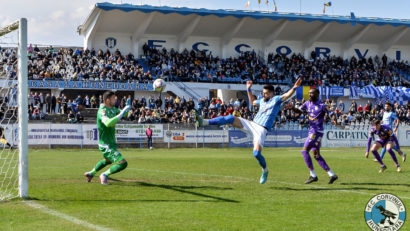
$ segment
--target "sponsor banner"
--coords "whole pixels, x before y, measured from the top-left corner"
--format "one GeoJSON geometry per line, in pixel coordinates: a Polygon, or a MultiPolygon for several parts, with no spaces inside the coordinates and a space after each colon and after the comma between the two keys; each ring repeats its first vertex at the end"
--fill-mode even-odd
{"type": "Polygon", "coordinates": [[[153,138],[162,138],[163,136],[163,124],[117,124],[116,127],[116,134],[117,142],[120,143],[127,143],[140,142],[147,137],[145,132],[149,125],[153,131],[153,138]]]}
{"type": "MultiPolygon", "coordinates": [[[[43,145],[65,144],[70,145],[98,145],[98,132],[96,124],[46,124],[29,124],[29,144],[32,145],[38,144],[43,145]]],[[[131,142],[140,142],[145,136],[146,138],[145,131],[149,124],[116,124],[116,137],[118,143],[131,142]]],[[[153,131],[153,137],[163,138],[163,124],[150,124],[153,131]]]]}
{"type": "Polygon", "coordinates": [[[94,124],[84,124],[82,125],[83,139],[83,144],[86,145],[98,145],[98,133],[97,126],[94,124]]]}
{"type": "Polygon", "coordinates": [[[369,130],[325,130],[324,135],[322,139],[322,147],[366,147],[367,145],[369,130]]]}
{"type": "Polygon", "coordinates": [[[398,129],[397,136],[400,146],[405,146],[409,147],[410,145],[410,127],[408,126],[400,126],[398,129]]]}
{"type": "Polygon", "coordinates": [[[28,129],[28,141],[29,145],[34,145],[38,144],[41,145],[66,144],[70,144],[81,145],[84,138],[82,128],[81,130],[81,125],[73,124],[54,124],[48,123],[50,124],[29,124],[28,129]]]}
{"type": "Polygon", "coordinates": [[[191,130],[168,130],[163,132],[165,133],[164,137],[164,142],[179,143],[219,143],[228,142],[228,132],[223,130],[197,130],[199,131],[191,130]]]}
{"type": "MultiPolygon", "coordinates": [[[[63,81],[41,80],[28,80],[28,88],[39,88],[54,89],[58,88],[67,89],[82,89],[103,90],[107,90],[140,91],[152,91],[153,89],[152,84],[146,84],[134,82],[126,83],[116,82],[86,81],[63,81]]],[[[9,84],[11,83],[6,83],[9,84]]]]}
{"type": "MultiPolygon", "coordinates": [[[[303,147],[304,142],[308,136],[308,130],[273,130],[275,131],[268,132],[264,143],[264,147],[303,147]]],[[[246,131],[238,130],[230,130],[229,133],[229,143],[230,147],[253,147],[253,138],[251,133],[246,131]]]]}
{"type": "Polygon", "coordinates": [[[330,96],[335,96],[339,97],[340,96],[344,96],[344,87],[331,87],[330,92],[330,96]]]}

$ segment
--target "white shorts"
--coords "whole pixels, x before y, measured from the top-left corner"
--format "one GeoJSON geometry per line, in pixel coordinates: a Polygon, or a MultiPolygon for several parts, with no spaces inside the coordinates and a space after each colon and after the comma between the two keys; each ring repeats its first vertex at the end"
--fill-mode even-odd
{"type": "Polygon", "coordinates": [[[238,118],[241,122],[243,126],[243,130],[249,131],[252,135],[253,137],[253,141],[254,145],[257,144],[258,144],[262,147],[263,147],[267,132],[267,131],[265,128],[258,124],[252,121],[247,120],[242,118],[238,118]]]}

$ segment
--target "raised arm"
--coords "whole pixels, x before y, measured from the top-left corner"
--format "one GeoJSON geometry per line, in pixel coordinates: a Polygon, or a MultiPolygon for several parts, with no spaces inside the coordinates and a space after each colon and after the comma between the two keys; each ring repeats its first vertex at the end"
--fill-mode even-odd
{"type": "Polygon", "coordinates": [[[129,110],[130,110],[130,106],[126,106],[125,108],[120,111],[118,115],[112,118],[108,118],[105,114],[102,114],[101,118],[102,123],[107,127],[111,127],[115,126],[115,125],[122,117],[127,115],[129,110]]]}
{"type": "Polygon", "coordinates": [[[297,88],[301,86],[302,82],[302,80],[300,77],[296,82],[292,89],[291,89],[287,92],[285,93],[281,96],[282,100],[282,102],[284,102],[292,96],[295,92],[297,88]]]}
{"type": "Polygon", "coordinates": [[[253,81],[247,81],[246,85],[247,89],[248,98],[250,103],[253,105],[255,105],[255,102],[256,98],[252,93],[251,88],[253,83],[251,82],[253,81]]]}

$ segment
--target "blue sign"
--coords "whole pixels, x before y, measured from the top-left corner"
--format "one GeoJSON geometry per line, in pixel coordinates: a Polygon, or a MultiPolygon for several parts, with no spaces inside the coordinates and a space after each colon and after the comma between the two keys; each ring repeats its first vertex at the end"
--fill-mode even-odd
{"type": "Polygon", "coordinates": [[[108,37],[107,39],[106,37],[105,43],[108,48],[110,48],[110,49],[115,47],[117,43],[117,40],[116,39],[112,37],[108,37]]]}
{"type": "Polygon", "coordinates": [[[344,96],[344,87],[331,87],[330,97],[331,96],[344,96]]]}
{"type": "Polygon", "coordinates": [[[28,80],[28,88],[41,88],[54,89],[58,88],[71,89],[81,89],[104,90],[110,90],[131,91],[149,91],[153,90],[152,84],[132,83],[110,82],[94,82],[72,81],[57,81],[35,80],[28,80]]]}
{"type": "MultiPolygon", "coordinates": [[[[308,136],[308,130],[273,130],[275,131],[268,132],[264,143],[264,147],[303,147],[304,142],[308,136]]],[[[249,132],[245,132],[241,130],[230,130],[229,133],[229,143],[230,147],[253,147],[253,137],[249,132]]]]}

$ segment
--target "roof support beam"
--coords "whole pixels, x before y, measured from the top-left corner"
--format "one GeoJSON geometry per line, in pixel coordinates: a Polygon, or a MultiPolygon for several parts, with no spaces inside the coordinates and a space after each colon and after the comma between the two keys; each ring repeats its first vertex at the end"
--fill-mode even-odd
{"type": "Polygon", "coordinates": [[[328,22],[330,23],[324,23],[324,25],[323,25],[308,35],[302,45],[302,47],[303,51],[304,51],[312,46],[314,42],[318,40],[329,27],[332,26],[332,22],[328,22]]]}
{"type": "Polygon", "coordinates": [[[379,49],[380,53],[385,53],[387,50],[404,36],[408,30],[408,27],[403,27],[405,28],[400,28],[396,33],[392,35],[390,39],[389,39],[384,43],[380,45],[379,49]]]}
{"type": "Polygon", "coordinates": [[[193,20],[189,22],[187,26],[179,33],[178,38],[178,44],[185,43],[188,38],[192,33],[195,29],[199,22],[200,22],[201,16],[197,15],[193,20]]]}
{"type": "Polygon", "coordinates": [[[368,25],[364,27],[364,28],[357,32],[347,41],[343,44],[343,49],[345,52],[353,46],[353,44],[354,44],[361,39],[366,32],[372,27],[372,24],[368,24],[368,25]]]}
{"type": "Polygon", "coordinates": [[[268,47],[269,46],[275,41],[286,26],[288,23],[288,21],[284,19],[269,35],[264,39],[263,44],[264,47],[268,47]]]}
{"type": "Polygon", "coordinates": [[[138,22],[137,28],[135,32],[134,32],[132,36],[133,40],[137,40],[138,41],[145,33],[147,29],[151,23],[153,19],[156,14],[156,12],[152,12],[154,13],[150,13],[148,17],[145,17],[144,21],[140,22],[138,22]]]}
{"type": "Polygon", "coordinates": [[[102,10],[99,10],[94,18],[90,24],[87,29],[88,30],[84,32],[85,36],[84,37],[84,48],[87,49],[91,49],[92,47],[92,41],[94,37],[98,27],[101,21],[100,19],[102,10]]]}
{"type": "Polygon", "coordinates": [[[222,40],[222,44],[225,45],[229,44],[230,41],[231,43],[232,38],[237,34],[243,25],[244,23],[247,19],[245,16],[244,18],[240,19],[240,21],[230,30],[225,34],[223,35],[222,40]]]}

